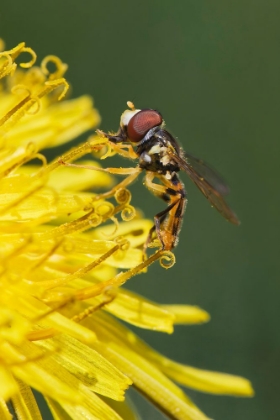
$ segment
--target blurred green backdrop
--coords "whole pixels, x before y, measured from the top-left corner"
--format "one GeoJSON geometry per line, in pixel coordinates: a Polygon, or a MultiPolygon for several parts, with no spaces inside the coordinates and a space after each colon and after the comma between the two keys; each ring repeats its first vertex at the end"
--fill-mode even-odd
{"type": "MultiPolygon", "coordinates": [[[[200,0],[170,1],[166,0],[142,1],[49,0],[45,2],[33,0],[2,1],[0,7],[0,34],[10,48],[23,40],[39,54],[39,60],[48,54],[56,54],[69,64],[67,76],[73,87],[73,96],[88,93],[93,95],[103,118],[102,130],[118,129],[120,113],[125,109],[127,100],[132,100],[139,108],[150,107],[160,110],[172,132],[177,136],[185,149],[213,164],[229,182],[231,189],[230,202],[242,222],[240,227],[231,226],[218,215],[184,175],[189,201],[179,245],[176,250],[177,264],[169,272],[154,264],[147,275],[138,276],[130,282],[129,287],[153,300],[166,303],[186,303],[198,305],[210,312],[212,319],[209,324],[195,327],[177,327],[173,336],[137,330],[138,334],[159,350],[175,360],[198,367],[242,375],[252,380],[257,395],[252,399],[238,399],[187,392],[211,419],[280,419],[279,390],[280,361],[279,306],[280,283],[279,278],[279,112],[280,28],[279,23],[280,3],[276,0],[238,0],[234,2],[200,0]]],[[[146,216],[151,217],[165,205],[152,196],[139,182],[133,186],[133,204],[142,208],[146,216]]],[[[140,414],[146,419],[161,419],[165,417],[132,393],[140,414]]],[[[131,163],[122,161],[123,167],[131,163]]]]}

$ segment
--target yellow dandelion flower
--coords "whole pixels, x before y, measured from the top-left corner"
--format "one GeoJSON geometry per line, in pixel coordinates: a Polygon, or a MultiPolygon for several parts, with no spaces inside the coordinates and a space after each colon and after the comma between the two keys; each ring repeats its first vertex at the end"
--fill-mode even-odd
{"type": "Polygon", "coordinates": [[[40,419],[41,415],[31,388],[42,392],[55,419],[107,419],[136,418],[124,399],[125,390],[132,384],[172,418],[198,420],[207,418],[173,381],[198,390],[212,393],[250,396],[253,392],[249,382],[243,378],[201,370],[175,363],[150,348],[116,319],[121,319],[138,327],[171,333],[176,323],[200,323],[208,320],[208,314],[196,307],[173,305],[159,305],[120,287],[133,276],[146,270],[149,264],[157,260],[167,269],[174,263],[173,253],[158,251],[143,262],[141,249],[153,222],[141,218],[130,204],[131,196],[125,188],[116,191],[114,204],[98,194],[100,187],[109,190],[113,179],[106,173],[89,171],[85,169],[63,166],[60,162],[69,162],[99,150],[107,141],[94,135],[87,142],[71,149],[60,158],[48,164],[41,150],[70,142],[82,133],[97,126],[100,118],[89,96],[65,100],[68,84],[64,77],[67,66],[54,56],[47,56],[37,68],[35,51],[21,43],[14,48],[0,53],[0,212],[0,355],[0,419],[12,419],[9,409],[11,404],[17,417],[40,419]],[[21,60],[23,54],[31,57],[26,61],[21,60]],[[50,63],[55,70],[49,71],[50,63]]]}

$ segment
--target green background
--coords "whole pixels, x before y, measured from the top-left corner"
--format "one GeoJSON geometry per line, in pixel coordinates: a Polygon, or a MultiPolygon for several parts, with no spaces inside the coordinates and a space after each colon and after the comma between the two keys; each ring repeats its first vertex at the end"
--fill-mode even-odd
{"type": "MultiPolygon", "coordinates": [[[[0,36],[6,40],[8,49],[23,40],[38,53],[40,59],[49,54],[56,54],[70,65],[67,77],[73,87],[73,96],[89,93],[94,97],[103,119],[101,126],[105,131],[118,128],[120,115],[125,108],[127,100],[132,100],[140,108],[150,107],[160,110],[170,128],[185,149],[213,164],[229,182],[231,189],[230,202],[242,222],[240,227],[232,226],[213,210],[183,173],[182,178],[186,185],[189,201],[176,254],[176,266],[167,272],[156,264],[150,268],[148,274],[139,276],[130,281],[129,287],[155,301],[167,303],[185,303],[198,305],[210,312],[212,321],[202,326],[178,327],[172,336],[138,330],[138,334],[162,352],[175,360],[201,368],[222,371],[245,376],[253,382],[257,395],[252,399],[240,399],[207,395],[185,390],[211,419],[280,419],[279,392],[280,354],[279,313],[279,104],[280,36],[279,21],[280,1],[238,0],[231,2],[221,0],[149,1],[37,0],[1,1],[0,7],[0,36]]],[[[133,187],[133,204],[142,208],[147,217],[151,217],[166,206],[148,192],[139,181],[133,187]]],[[[131,392],[142,418],[159,420],[165,417],[131,392]]],[[[119,159],[117,164],[131,165],[119,159]]]]}

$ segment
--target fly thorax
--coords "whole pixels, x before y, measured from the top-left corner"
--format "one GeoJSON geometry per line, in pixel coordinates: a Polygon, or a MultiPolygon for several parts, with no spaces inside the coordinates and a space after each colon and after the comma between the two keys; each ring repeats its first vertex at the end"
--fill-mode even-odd
{"type": "Polygon", "coordinates": [[[162,165],[165,166],[169,165],[171,163],[171,159],[169,154],[167,153],[168,149],[167,147],[160,143],[157,143],[159,144],[155,144],[149,151],[149,154],[150,156],[157,155],[157,158],[162,165]]]}
{"type": "Polygon", "coordinates": [[[165,176],[167,180],[171,180],[172,178],[172,173],[171,175],[170,171],[166,171],[165,176]]]}
{"type": "Polygon", "coordinates": [[[151,155],[157,154],[160,155],[164,154],[164,153],[167,149],[166,147],[159,143],[157,143],[151,147],[148,153],[151,155]]]}
{"type": "Polygon", "coordinates": [[[139,163],[140,167],[144,168],[149,166],[152,162],[152,156],[151,158],[150,154],[146,151],[142,153],[141,154],[139,158],[139,163]]]}

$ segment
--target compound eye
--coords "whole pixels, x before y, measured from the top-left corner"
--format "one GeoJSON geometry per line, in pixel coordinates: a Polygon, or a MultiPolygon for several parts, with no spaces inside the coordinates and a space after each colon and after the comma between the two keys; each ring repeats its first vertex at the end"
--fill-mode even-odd
{"type": "Polygon", "coordinates": [[[149,130],[153,128],[162,124],[162,117],[159,112],[151,109],[146,109],[140,111],[133,116],[130,120],[127,127],[127,131],[128,137],[131,142],[138,142],[142,140],[149,130]]]}

